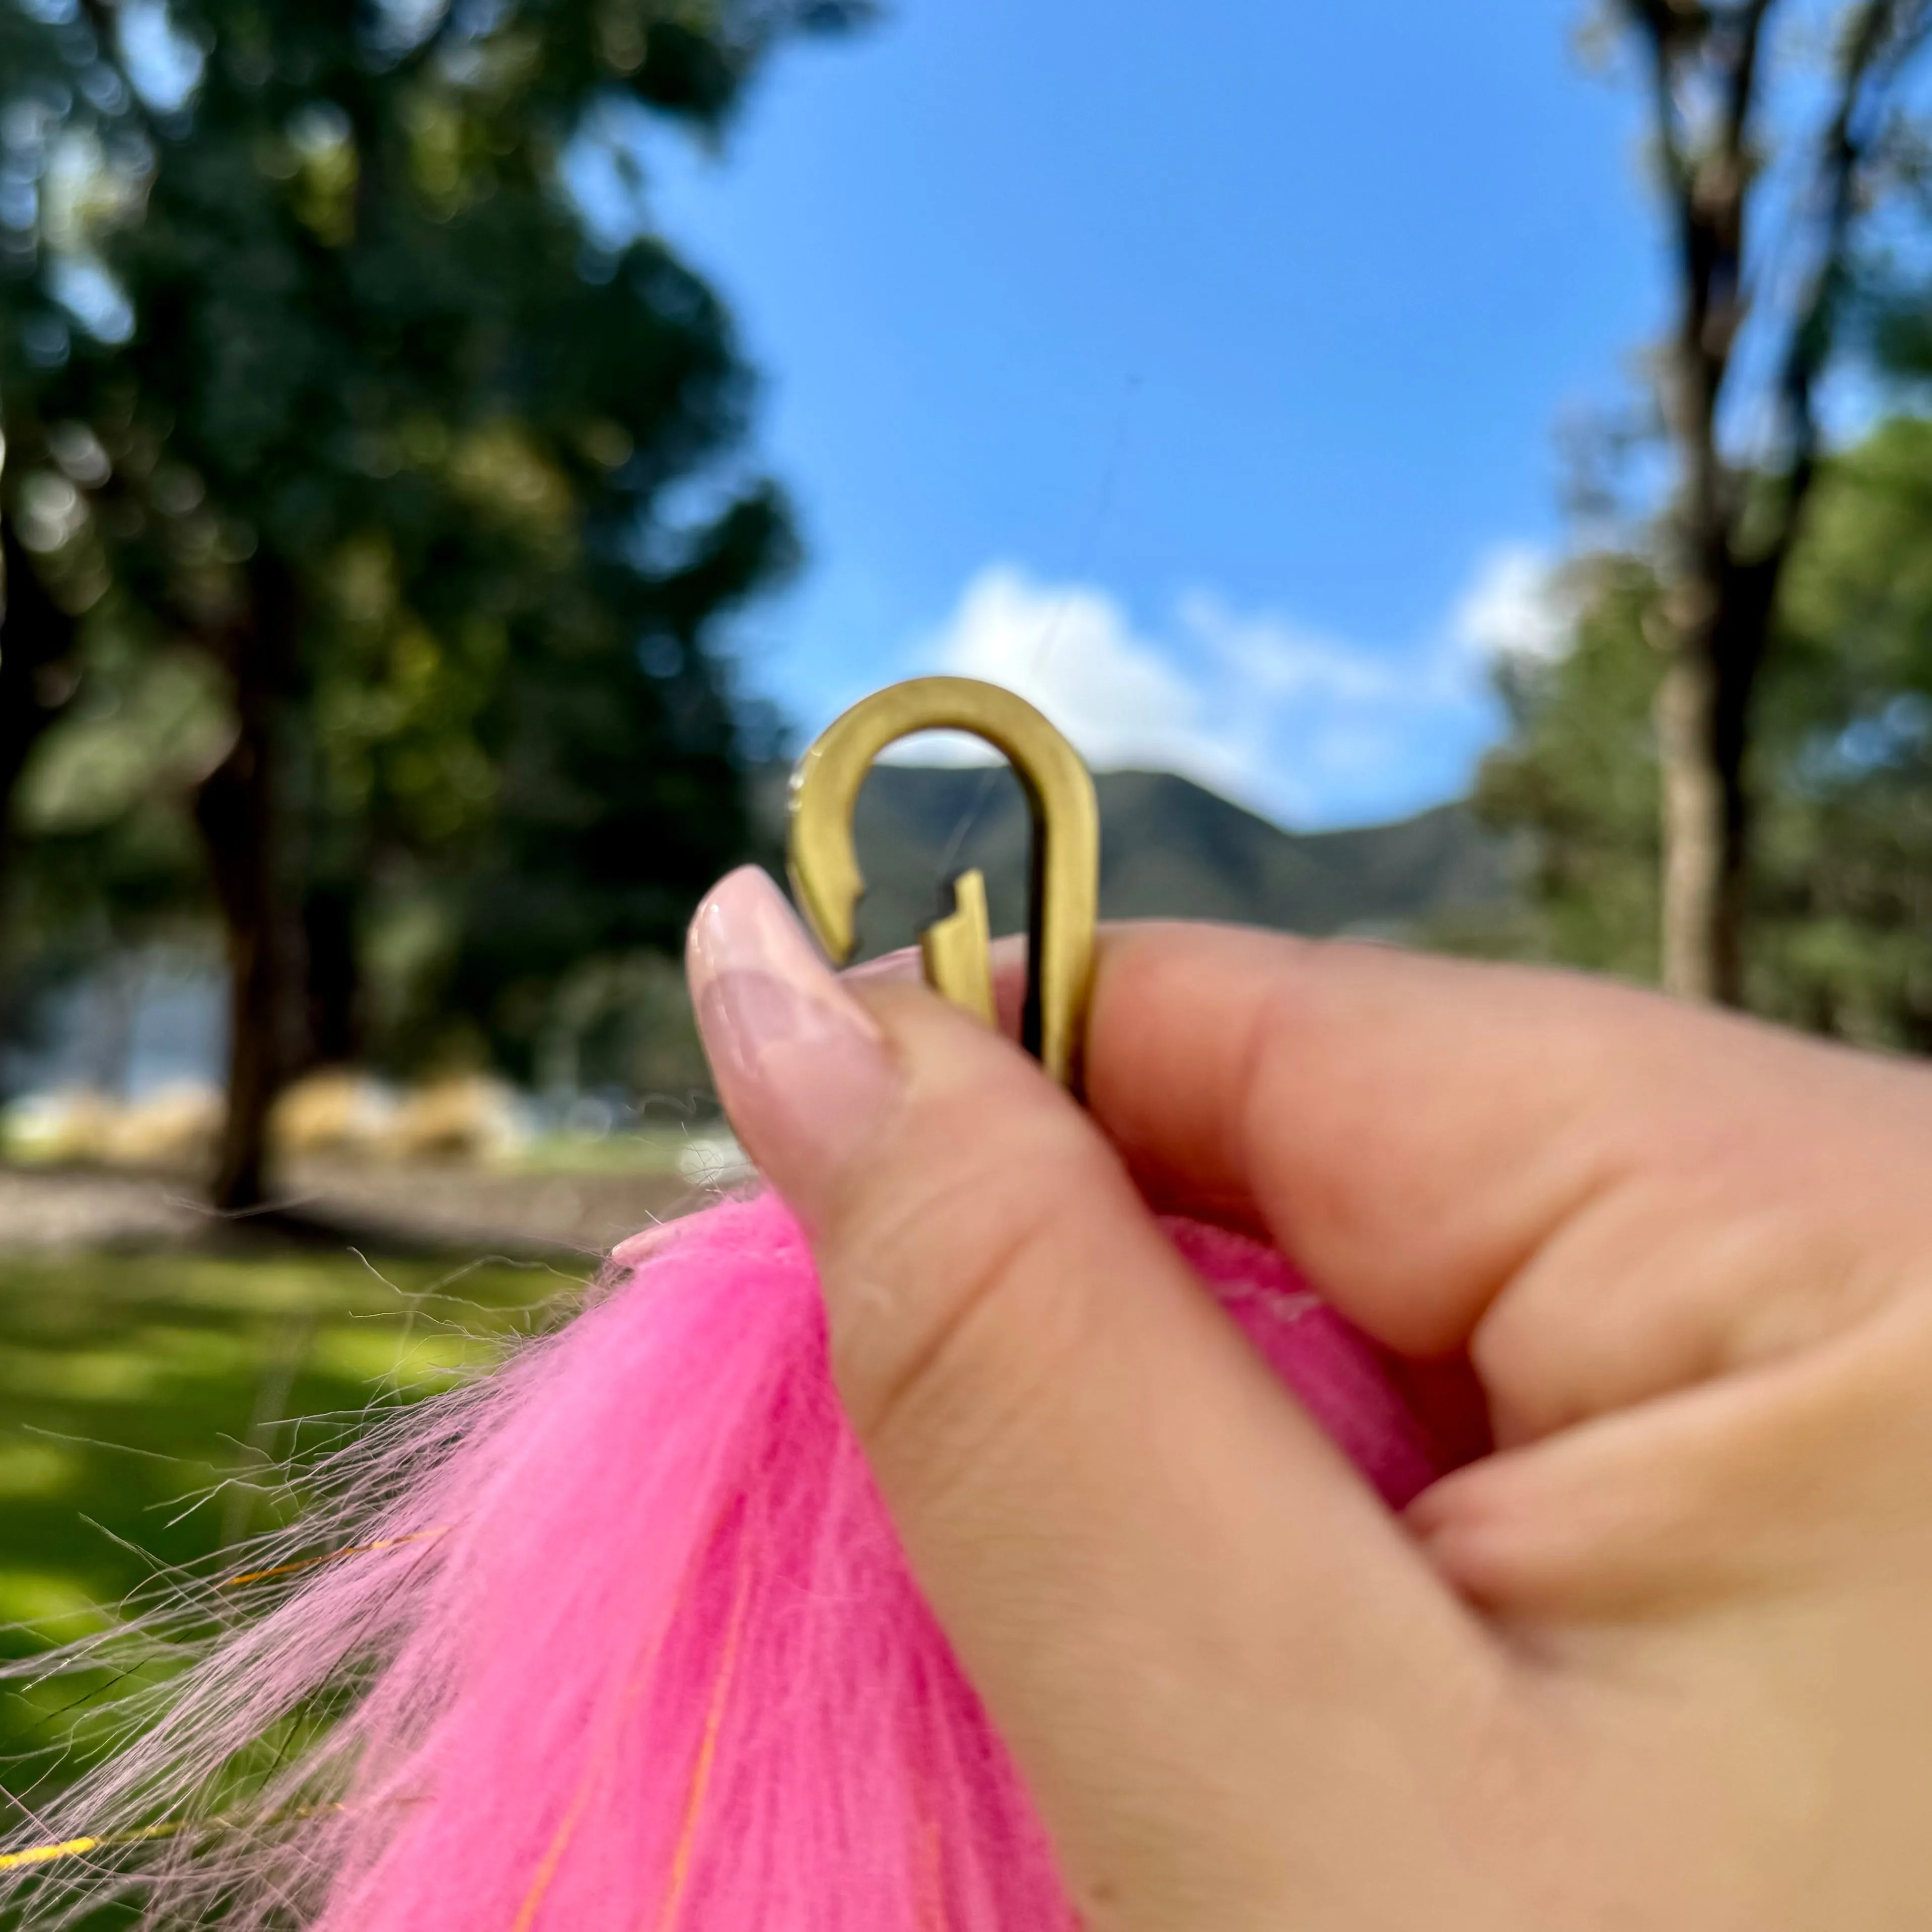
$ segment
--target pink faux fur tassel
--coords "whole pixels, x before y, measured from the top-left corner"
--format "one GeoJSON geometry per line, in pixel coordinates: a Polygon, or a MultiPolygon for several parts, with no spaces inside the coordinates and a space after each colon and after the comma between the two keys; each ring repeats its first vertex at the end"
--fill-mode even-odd
{"type": "MultiPolygon", "coordinates": [[[[1041,1932],[1075,1924],[1025,1791],[914,1583],[831,1384],[815,1274],[796,1222],[769,1196],[716,1208],[618,1251],[616,1286],[556,1336],[530,1346],[485,1383],[407,1419],[415,1448],[382,1449],[368,1466],[386,1498],[354,1532],[362,1552],[316,1568],[176,1685],[166,1714],[57,1821],[98,1837],[185,1803],[194,1816],[228,1808],[221,1770],[262,1737],[319,1736],[292,1768],[253,1779],[248,1828],[188,1834],[90,1858],[145,1857],[141,1870],[43,1872],[47,1912],[130,1883],[146,1891],[152,1924],[193,1924],[219,1904],[231,1927],[368,1932],[1041,1932]]],[[[1278,1258],[1232,1234],[1172,1222],[1169,1233],[1268,1360],[1394,1505],[1436,1474],[1436,1456],[1368,1343],[1304,1288],[1278,1258]]]]}

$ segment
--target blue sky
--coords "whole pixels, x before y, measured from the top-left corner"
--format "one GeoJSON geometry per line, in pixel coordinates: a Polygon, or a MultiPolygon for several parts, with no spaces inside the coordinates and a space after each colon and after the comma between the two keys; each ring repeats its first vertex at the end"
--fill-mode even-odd
{"type": "Polygon", "coordinates": [[[667,135],[652,142],[654,220],[730,299],[764,379],[755,454],[795,492],[812,559],[805,577],[740,626],[746,677],[810,734],[864,690],[915,671],[951,667],[999,677],[1037,696],[1099,763],[1172,765],[1296,826],[1391,816],[1457,794],[1496,728],[1485,665],[1498,644],[1538,641],[1538,566],[1562,544],[1555,430],[1567,412],[1622,399],[1630,358],[1660,316],[1659,243],[1640,182],[1633,92],[1581,68],[1569,45],[1580,1],[1232,0],[1187,10],[1147,0],[896,0],[891,18],[862,37],[790,48],[772,65],[719,158],[667,135]]]}

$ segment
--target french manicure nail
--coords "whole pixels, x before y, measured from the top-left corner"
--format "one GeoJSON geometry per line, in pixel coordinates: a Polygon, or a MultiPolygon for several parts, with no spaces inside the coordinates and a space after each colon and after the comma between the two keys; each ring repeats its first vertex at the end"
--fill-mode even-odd
{"type": "Polygon", "coordinates": [[[727,1112],[748,1150],[796,1208],[808,1211],[812,1191],[867,1140],[892,1106],[898,1074],[879,1028],[823,961],[776,886],[760,868],[746,866],[727,876],[701,903],[688,935],[687,974],[698,1024],[727,1112]]]}

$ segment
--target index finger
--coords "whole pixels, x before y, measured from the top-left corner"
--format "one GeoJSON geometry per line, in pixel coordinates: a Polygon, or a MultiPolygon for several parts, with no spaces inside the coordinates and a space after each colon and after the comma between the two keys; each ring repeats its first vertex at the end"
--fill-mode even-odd
{"type": "MultiPolygon", "coordinates": [[[[1462,1348],[1502,1287],[1588,1204],[1642,1169],[1749,1176],[1751,1186],[1782,1185],[1762,1128],[1788,1114],[1794,1070],[1819,1107],[1870,1123],[1874,1064],[1753,1024],[1580,976],[1198,925],[1115,926],[1103,934],[1086,1044],[1087,1102],[1150,1198],[1168,1206],[1254,1228],[1292,1255],[1337,1306],[1383,1342],[1412,1357],[1446,1355],[1462,1348]]],[[[1835,1137],[1821,1120],[1807,1160],[1868,1162],[1871,1134],[1835,1137]]]]}

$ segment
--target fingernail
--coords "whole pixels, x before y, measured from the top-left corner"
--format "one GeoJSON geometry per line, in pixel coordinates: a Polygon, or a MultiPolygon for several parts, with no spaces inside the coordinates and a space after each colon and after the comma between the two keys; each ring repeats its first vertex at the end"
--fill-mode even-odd
{"type": "Polygon", "coordinates": [[[890,1109],[898,1085],[897,1070],[878,1026],[824,962],[778,889],[763,871],[748,866],[727,876],[701,903],[687,938],[687,976],[699,1027],[724,1104],[740,1138],[794,1206],[808,1213],[812,1191],[860,1149],[890,1109]]]}

